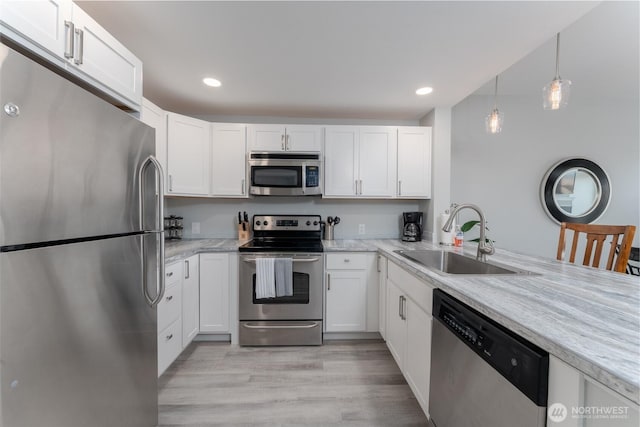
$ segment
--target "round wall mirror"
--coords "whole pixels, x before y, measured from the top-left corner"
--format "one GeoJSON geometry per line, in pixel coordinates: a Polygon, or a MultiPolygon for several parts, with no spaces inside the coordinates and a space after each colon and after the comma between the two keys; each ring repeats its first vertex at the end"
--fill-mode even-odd
{"type": "Polygon", "coordinates": [[[547,214],[556,222],[590,223],[598,219],[606,210],[609,204],[611,195],[610,182],[606,172],[595,163],[589,160],[580,158],[572,158],[560,162],[551,167],[542,181],[541,190],[541,200],[547,214]]]}

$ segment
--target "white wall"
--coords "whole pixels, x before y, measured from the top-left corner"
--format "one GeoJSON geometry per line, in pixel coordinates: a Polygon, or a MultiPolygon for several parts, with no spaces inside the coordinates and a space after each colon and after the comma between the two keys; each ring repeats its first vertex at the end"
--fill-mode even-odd
{"type": "Polygon", "coordinates": [[[419,201],[375,200],[325,200],[315,197],[257,197],[250,199],[235,200],[231,199],[213,199],[179,198],[166,198],[167,213],[184,217],[184,238],[201,238],[206,237],[237,238],[237,211],[247,211],[250,217],[255,214],[320,214],[324,221],[327,216],[340,216],[341,223],[335,226],[334,239],[367,238],[399,238],[402,224],[402,212],[418,210],[419,201]],[[191,235],[191,222],[200,222],[201,230],[200,235],[191,235]],[[365,224],[365,235],[358,235],[358,224],[365,224]]]}
{"type": "MultiPolygon", "coordinates": [[[[546,214],[540,202],[540,183],[548,169],[559,160],[570,157],[583,157],[598,163],[609,175],[612,187],[611,205],[598,222],[602,224],[632,224],[638,226],[640,215],[640,188],[639,107],[637,99],[591,99],[579,92],[574,93],[567,110],[543,111],[540,93],[523,96],[499,96],[498,106],[505,115],[503,133],[489,136],[484,130],[484,118],[491,110],[493,97],[473,95],[453,108],[452,157],[452,201],[459,203],[468,202],[477,204],[483,209],[490,223],[490,237],[496,240],[496,246],[521,252],[555,258],[559,227],[546,214]]],[[[634,246],[638,246],[638,232],[634,246]]]]}

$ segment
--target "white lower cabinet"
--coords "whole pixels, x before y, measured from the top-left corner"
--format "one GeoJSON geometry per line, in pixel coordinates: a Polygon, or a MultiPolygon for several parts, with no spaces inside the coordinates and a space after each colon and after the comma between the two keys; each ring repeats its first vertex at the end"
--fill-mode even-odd
{"type": "Polygon", "coordinates": [[[378,330],[378,321],[377,314],[378,300],[375,264],[375,253],[335,253],[326,255],[326,297],[325,332],[373,332],[378,330]]]}
{"type": "Polygon", "coordinates": [[[182,285],[183,263],[177,262],[167,266],[165,270],[165,293],[162,299],[157,306],[157,317],[158,337],[157,341],[158,351],[158,376],[160,376],[182,351],[182,285]]]}
{"type": "Polygon", "coordinates": [[[232,273],[231,264],[231,257],[236,256],[228,253],[208,253],[200,255],[200,331],[203,333],[230,333],[230,287],[232,273]]]}
{"type": "Polygon", "coordinates": [[[547,425],[563,427],[637,427],[640,423],[640,407],[634,403],[562,361],[554,356],[550,356],[549,363],[548,406],[547,425]]]}
{"type": "Polygon", "coordinates": [[[385,333],[387,345],[425,414],[429,416],[428,406],[429,395],[431,341],[431,329],[432,325],[431,306],[433,287],[410,274],[391,262],[387,264],[386,323],[385,333]]]}
{"type": "Polygon", "coordinates": [[[195,255],[184,260],[183,270],[184,272],[182,288],[182,349],[190,344],[199,331],[199,255],[195,255]]]}
{"type": "Polygon", "coordinates": [[[386,305],[387,295],[387,266],[388,262],[387,258],[379,254],[377,258],[378,286],[378,296],[379,300],[378,302],[379,328],[379,332],[383,339],[386,339],[386,323],[387,309],[386,305]]]}

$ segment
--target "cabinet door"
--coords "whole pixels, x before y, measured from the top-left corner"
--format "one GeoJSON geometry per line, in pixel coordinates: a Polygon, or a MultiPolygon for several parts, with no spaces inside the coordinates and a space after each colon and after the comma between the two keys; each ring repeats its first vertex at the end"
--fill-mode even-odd
{"type": "Polygon", "coordinates": [[[407,299],[405,311],[407,330],[406,349],[404,373],[407,380],[413,392],[424,411],[428,414],[429,390],[431,350],[431,335],[432,317],[424,311],[410,299],[407,299]]]}
{"type": "Polygon", "coordinates": [[[194,255],[184,261],[184,274],[182,290],[182,348],[186,347],[193,339],[197,334],[199,330],[199,255],[194,255]]]}
{"type": "MultiPolygon", "coordinates": [[[[155,143],[156,152],[155,156],[162,166],[165,178],[165,182],[167,179],[167,134],[166,113],[154,104],[143,98],[140,118],[142,122],[150,126],[155,129],[156,145],[155,143]]],[[[168,182],[165,183],[165,189],[168,188],[168,182]]]]}
{"type": "Polygon", "coordinates": [[[404,371],[404,365],[407,328],[404,320],[400,314],[402,310],[402,301],[401,297],[404,298],[403,293],[395,283],[389,279],[387,282],[387,306],[386,339],[387,345],[400,369],[404,371]]]}
{"type": "Polygon", "coordinates": [[[363,127],[360,131],[360,136],[358,153],[359,163],[359,195],[366,197],[391,197],[395,195],[396,170],[396,156],[397,148],[395,128],[385,127],[363,127]]]}
{"type": "Polygon", "coordinates": [[[285,151],[285,135],[286,131],[284,125],[253,125],[248,127],[250,138],[250,151],[285,151]]]}
{"type": "Polygon", "coordinates": [[[398,197],[409,198],[429,198],[431,194],[431,127],[402,127],[398,129],[398,158],[397,162],[398,172],[398,184],[397,193],[398,197]]]}
{"type": "MultiPolygon", "coordinates": [[[[68,30],[65,26],[65,21],[71,21],[72,0],[27,1],[21,0],[3,0],[0,9],[0,18],[3,27],[8,29],[16,34],[9,33],[8,36],[21,44],[34,44],[27,47],[61,65],[64,63],[66,34],[68,30]],[[19,40],[22,36],[25,40],[19,40]]],[[[72,54],[70,48],[67,54],[72,54]]],[[[8,33],[3,30],[3,34],[8,33]]]]}
{"type": "Polygon", "coordinates": [[[386,328],[387,306],[386,302],[387,298],[387,258],[381,255],[377,255],[378,282],[379,288],[378,292],[379,298],[379,331],[383,339],[386,339],[386,328]]]}
{"type": "Polygon", "coordinates": [[[327,127],[325,130],[325,158],[324,177],[325,183],[323,197],[342,196],[355,196],[356,192],[356,181],[358,176],[356,150],[359,136],[357,127],[327,127]]]}
{"type": "Polygon", "coordinates": [[[173,113],[168,113],[167,167],[169,184],[167,194],[203,195],[209,195],[210,169],[210,123],[173,113]]]}
{"type": "Polygon", "coordinates": [[[230,333],[229,313],[230,297],[229,293],[230,287],[229,258],[229,254],[223,253],[218,254],[200,254],[200,332],[215,332],[230,333]]]}
{"type": "Polygon", "coordinates": [[[287,151],[304,152],[312,151],[317,152],[321,151],[321,144],[322,128],[318,126],[307,126],[302,125],[298,126],[286,126],[286,134],[285,147],[287,151]]]}
{"type": "Polygon", "coordinates": [[[346,270],[342,271],[331,270],[327,271],[326,314],[325,320],[327,332],[364,332],[366,328],[367,298],[367,291],[366,272],[361,270],[346,270]]]}
{"type": "Polygon", "coordinates": [[[181,335],[182,331],[181,324],[181,319],[177,319],[166,328],[159,333],[157,337],[158,359],[158,377],[162,374],[180,354],[182,350],[182,346],[181,335]]]}
{"type": "Polygon", "coordinates": [[[246,126],[235,124],[212,124],[212,142],[211,147],[212,167],[211,174],[212,178],[211,187],[211,192],[213,196],[247,197],[246,184],[246,126]]]}
{"type": "Polygon", "coordinates": [[[142,62],[77,5],[73,4],[72,15],[76,30],[75,39],[75,52],[70,71],[78,70],[91,81],[117,99],[123,99],[130,101],[125,104],[138,111],[142,102],[142,62]]]}

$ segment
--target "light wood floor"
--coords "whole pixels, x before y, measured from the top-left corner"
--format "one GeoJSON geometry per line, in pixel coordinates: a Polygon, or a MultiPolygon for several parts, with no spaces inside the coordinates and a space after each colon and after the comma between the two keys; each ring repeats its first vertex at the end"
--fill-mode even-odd
{"type": "Polygon", "coordinates": [[[320,347],[239,347],[221,343],[201,342],[191,344],[159,380],[159,425],[164,426],[338,426],[429,426],[427,420],[384,343],[380,341],[331,341],[320,347]]]}

